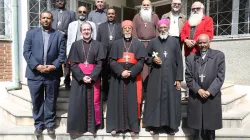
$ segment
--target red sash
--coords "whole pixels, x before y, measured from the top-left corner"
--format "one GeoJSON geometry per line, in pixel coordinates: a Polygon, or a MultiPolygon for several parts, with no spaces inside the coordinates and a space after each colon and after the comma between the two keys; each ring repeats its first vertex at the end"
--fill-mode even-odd
{"type": "MultiPolygon", "coordinates": [[[[100,95],[101,97],[100,86],[100,78],[98,78],[96,82],[93,84],[94,96],[94,105],[95,115],[95,119],[96,125],[100,124],[101,122],[100,106],[101,102],[100,99],[101,101],[100,97],[101,99],[100,95]]],[[[77,65],[81,68],[81,69],[84,74],[89,75],[90,75],[95,67],[95,64],[88,64],[86,68],[86,65],[83,63],[81,63],[77,65]]]]}
{"type": "MultiPolygon", "coordinates": [[[[137,75],[136,79],[137,95],[138,111],[138,117],[140,120],[140,107],[142,100],[142,77],[140,73],[139,75],[137,75]]],[[[117,60],[118,63],[128,63],[135,64],[139,61],[134,57],[134,53],[128,53],[128,55],[125,51],[123,54],[123,57],[118,59],[117,60]],[[126,55],[130,56],[129,57],[128,61],[126,61],[126,55]]]]}

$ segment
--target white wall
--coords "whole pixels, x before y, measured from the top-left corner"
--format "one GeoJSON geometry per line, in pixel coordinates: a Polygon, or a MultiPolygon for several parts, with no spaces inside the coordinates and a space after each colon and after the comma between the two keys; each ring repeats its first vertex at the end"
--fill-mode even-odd
{"type": "Polygon", "coordinates": [[[18,29],[19,41],[19,57],[20,73],[20,79],[22,83],[26,83],[27,81],[25,77],[26,62],[23,56],[23,44],[25,39],[26,33],[28,29],[28,0],[19,0],[18,3],[18,25],[19,31],[18,29]]]}

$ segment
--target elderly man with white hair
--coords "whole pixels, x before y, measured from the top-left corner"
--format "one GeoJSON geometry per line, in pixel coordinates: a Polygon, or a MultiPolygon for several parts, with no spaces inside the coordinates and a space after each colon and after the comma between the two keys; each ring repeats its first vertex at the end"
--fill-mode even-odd
{"type": "MultiPolygon", "coordinates": [[[[172,0],[171,7],[171,11],[167,13],[162,16],[162,19],[168,19],[170,20],[170,24],[169,31],[168,31],[170,36],[174,37],[180,42],[180,37],[180,33],[187,19],[185,15],[182,13],[181,12],[182,5],[181,0],[172,0]]],[[[182,50],[182,44],[180,43],[181,45],[180,46],[182,50]]]]}
{"type": "Polygon", "coordinates": [[[96,29],[98,30],[99,25],[107,21],[106,11],[105,6],[105,0],[95,0],[96,10],[91,11],[88,16],[88,20],[94,22],[96,25],[96,29]]]}
{"type": "MultiPolygon", "coordinates": [[[[147,47],[149,41],[154,38],[158,36],[157,23],[159,19],[158,15],[153,12],[152,11],[152,6],[150,0],[143,0],[142,3],[141,9],[139,13],[135,15],[134,19],[133,20],[134,25],[133,32],[133,37],[136,38],[144,44],[145,48],[147,47]]],[[[147,85],[145,81],[148,81],[144,79],[148,78],[147,77],[149,72],[149,67],[148,69],[147,65],[144,65],[143,71],[142,76],[143,74],[143,78],[144,84],[143,82],[144,87],[144,91],[147,85]]]]}
{"type": "Polygon", "coordinates": [[[199,49],[197,45],[196,44],[198,37],[201,34],[206,34],[208,35],[210,40],[212,39],[214,34],[213,21],[211,17],[205,15],[204,12],[205,9],[203,4],[201,2],[197,1],[193,3],[191,9],[191,14],[188,20],[184,25],[183,29],[182,29],[180,37],[181,37],[181,41],[184,43],[185,55],[186,56],[187,56],[198,51],[199,49]]]}
{"type": "Polygon", "coordinates": [[[169,20],[167,19],[158,20],[159,36],[151,40],[147,48],[148,58],[145,63],[152,68],[151,69],[148,80],[148,85],[147,89],[144,109],[143,120],[143,124],[152,135],[156,133],[160,128],[164,128],[168,134],[173,135],[177,132],[180,125],[181,115],[181,95],[180,84],[183,79],[183,67],[182,56],[179,42],[173,37],[169,35],[169,20]]]}

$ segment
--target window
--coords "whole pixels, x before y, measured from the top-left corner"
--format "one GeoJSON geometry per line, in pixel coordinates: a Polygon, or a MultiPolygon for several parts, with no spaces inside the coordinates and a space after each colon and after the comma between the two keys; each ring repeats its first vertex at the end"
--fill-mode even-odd
{"type": "Polygon", "coordinates": [[[3,39],[11,39],[11,29],[12,18],[8,18],[11,17],[12,17],[11,10],[11,1],[9,0],[0,0],[0,38],[3,39]]]}
{"type": "Polygon", "coordinates": [[[239,7],[239,12],[238,27],[238,34],[249,34],[250,32],[250,18],[249,20],[250,12],[249,14],[250,10],[250,0],[240,0],[239,7]]]}
{"type": "Polygon", "coordinates": [[[55,0],[29,0],[29,27],[30,29],[38,27],[40,27],[40,22],[39,24],[40,18],[40,13],[44,11],[53,9],[55,5],[55,0]]]}
{"type": "MultiPolygon", "coordinates": [[[[250,34],[250,0],[199,0],[204,4],[205,8],[205,13],[211,17],[212,17],[214,24],[214,30],[215,36],[224,36],[228,37],[235,36],[241,36],[242,34],[246,35],[250,34]]],[[[185,14],[186,12],[189,17],[192,3],[196,1],[197,0],[185,0],[184,6],[183,8],[185,14]]]]}
{"type": "MultiPolygon", "coordinates": [[[[29,0],[29,27],[30,29],[40,27],[40,13],[47,10],[50,11],[54,9],[55,8],[55,4],[56,0],[29,0]]],[[[67,0],[67,4],[66,7],[68,10],[68,8],[70,1],[71,0],[67,0]]]]}

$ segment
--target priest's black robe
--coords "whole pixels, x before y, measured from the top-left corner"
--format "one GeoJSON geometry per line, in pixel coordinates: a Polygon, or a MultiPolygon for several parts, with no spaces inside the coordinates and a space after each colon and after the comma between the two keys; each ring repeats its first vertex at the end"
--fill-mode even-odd
{"type": "Polygon", "coordinates": [[[186,62],[186,73],[185,71],[187,85],[189,89],[189,94],[187,110],[187,114],[188,126],[195,129],[202,130],[202,129],[207,130],[214,130],[222,128],[222,119],[221,96],[221,88],[223,84],[225,77],[225,57],[223,52],[216,50],[209,49],[206,55],[204,61],[201,57],[200,51],[187,57],[186,62]],[[206,99],[202,99],[198,93],[198,89],[203,89],[210,92],[211,96],[206,99]],[[205,77],[202,83],[200,76],[202,73],[205,77]]]}
{"type": "Polygon", "coordinates": [[[138,132],[140,131],[138,115],[137,89],[136,81],[136,77],[141,74],[146,54],[146,51],[144,47],[143,43],[142,43],[136,39],[132,39],[132,44],[128,52],[134,53],[135,58],[137,59],[137,63],[134,64],[128,63],[129,64],[117,62],[118,59],[123,58],[123,54],[125,51],[124,40],[123,38],[118,40],[114,41],[110,54],[111,79],[109,91],[109,95],[107,105],[106,130],[107,132],[116,131],[124,131],[129,130],[134,132],[138,132]],[[122,72],[127,69],[127,70],[131,71],[131,76],[125,79],[121,77],[122,72]]]}
{"type": "Polygon", "coordinates": [[[175,84],[174,86],[175,81],[183,81],[183,65],[182,56],[179,44],[179,42],[174,38],[170,36],[165,40],[163,40],[157,37],[150,41],[147,48],[148,54],[147,65],[151,67],[149,75],[148,84],[145,102],[143,119],[143,123],[145,127],[157,127],[155,128],[164,127],[168,127],[172,129],[178,129],[180,124],[181,116],[181,91],[176,89],[175,84]],[[162,65],[159,65],[153,62],[152,59],[153,52],[157,52],[159,56],[162,61],[162,65]]]}
{"type": "MultiPolygon", "coordinates": [[[[67,126],[67,132],[72,134],[89,132],[94,133],[96,132],[98,128],[103,128],[103,120],[102,101],[100,107],[100,114],[99,118],[101,118],[101,123],[97,126],[94,119],[98,116],[95,116],[94,100],[94,92],[93,87],[94,83],[98,80],[102,67],[102,62],[105,58],[104,52],[103,52],[101,44],[97,41],[93,40],[91,42],[87,43],[82,40],[80,40],[73,43],[69,55],[68,60],[70,61],[72,73],[72,82],[71,93],[69,101],[68,115],[67,126]],[[78,64],[80,63],[84,63],[86,58],[88,58],[88,62],[90,64],[94,64],[96,65],[93,70],[91,74],[89,75],[92,79],[92,83],[88,84],[84,83],[82,79],[88,74],[83,73],[78,64]],[[89,55],[88,53],[89,49],[89,55]],[[84,52],[85,49],[85,54],[84,52]]],[[[101,101],[101,96],[99,100],[101,101]]]]}

